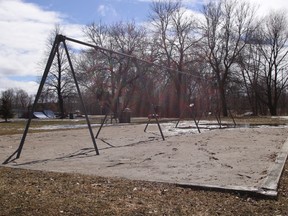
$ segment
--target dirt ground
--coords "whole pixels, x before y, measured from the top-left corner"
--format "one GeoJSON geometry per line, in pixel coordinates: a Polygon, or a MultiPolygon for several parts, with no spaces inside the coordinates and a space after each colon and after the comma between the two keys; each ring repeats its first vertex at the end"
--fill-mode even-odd
{"type": "MultiPolygon", "coordinates": [[[[20,158],[4,166],[38,170],[85,174],[106,177],[119,177],[134,180],[142,180],[154,182],[163,182],[183,185],[233,189],[258,192],[264,191],[267,186],[271,185],[270,174],[277,176],[272,180],[277,180],[276,185],[277,189],[279,173],[272,169],[278,160],[279,153],[283,153],[283,147],[287,137],[287,127],[236,128],[207,130],[203,130],[199,133],[189,127],[176,128],[174,123],[166,123],[161,125],[165,138],[163,142],[156,124],[149,125],[146,133],[144,132],[145,124],[106,126],[102,129],[96,142],[100,155],[96,156],[88,129],[63,130],[38,133],[28,133],[22,153],[20,158]]],[[[0,136],[0,160],[4,161],[17,149],[22,135],[0,136]]],[[[98,127],[93,127],[93,133],[97,133],[98,127]]],[[[282,166],[286,162],[281,160],[282,166]]],[[[273,187],[275,188],[275,181],[273,187]]]]}

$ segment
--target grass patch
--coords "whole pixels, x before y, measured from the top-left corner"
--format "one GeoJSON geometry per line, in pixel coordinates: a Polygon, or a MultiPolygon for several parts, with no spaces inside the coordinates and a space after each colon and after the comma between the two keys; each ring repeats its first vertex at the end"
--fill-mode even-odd
{"type": "MultiPolygon", "coordinates": [[[[29,132],[35,133],[36,132],[41,132],[50,131],[54,129],[38,129],[44,126],[71,125],[69,126],[78,125],[86,125],[87,123],[85,118],[79,118],[77,119],[32,119],[29,132]]],[[[284,125],[288,124],[288,119],[281,118],[263,117],[235,117],[236,124],[262,125],[284,125]]],[[[27,120],[23,119],[13,119],[7,123],[3,122],[0,122],[0,136],[5,135],[22,134],[26,126],[27,120]]],[[[91,124],[100,124],[105,116],[90,116],[89,120],[91,124]]],[[[147,122],[147,117],[139,117],[137,118],[131,118],[131,123],[138,124],[147,122]]],[[[168,118],[163,118],[159,121],[164,122],[178,121],[178,119],[172,118],[174,119],[168,118]]],[[[224,122],[224,121],[230,124],[234,124],[233,123],[231,118],[222,118],[221,121],[224,122]]],[[[209,117],[209,119],[202,119],[205,120],[216,120],[209,117]]],[[[193,124],[193,122],[191,118],[190,120],[193,124]]],[[[110,121],[108,118],[108,124],[110,121]]],[[[114,119],[112,123],[115,123],[114,119]]],[[[189,120],[189,119],[185,119],[185,120],[189,120]]],[[[201,118],[200,124],[202,120],[201,118]]],[[[64,130],[66,129],[59,129],[64,130]]],[[[56,129],[54,130],[60,130],[56,129]]]]}
{"type": "Polygon", "coordinates": [[[288,215],[288,171],[286,167],[280,183],[279,194],[278,199],[267,199],[234,192],[221,192],[178,187],[172,184],[157,183],[140,181],[135,181],[117,178],[108,178],[84,175],[25,170],[5,167],[0,167],[0,203],[1,215],[132,215],[223,215],[288,215]]]}
{"type": "MultiPolygon", "coordinates": [[[[29,129],[32,129],[28,131],[33,133],[37,132],[40,132],[51,131],[51,129],[42,130],[41,127],[46,126],[70,125],[83,125],[87,124],[85,119],[72,120],[68,119],[51,119],[53,120],[47,119],[32,119],[29,129]]],[[[20,119],[16,119],[7,123],[3,122],[0,123],[1,127],[0,128],[0,136],[5,135],[22,134],[26,126],[27,120],[20,119]]],[[[91,124],[96,123],[100,123],[100,120],[96,119],[92,119],[91,124]]]]}

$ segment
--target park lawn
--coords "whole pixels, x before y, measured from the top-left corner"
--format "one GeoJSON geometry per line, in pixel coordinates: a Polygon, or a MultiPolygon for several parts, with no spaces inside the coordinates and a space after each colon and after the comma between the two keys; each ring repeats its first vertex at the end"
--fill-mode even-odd
{"type": "Polygon", "coordinates": [[[184,188],[171,184],[157,183],[141,181],[135,181],[117,178],[108,178],[76,174],[59,173],[19,169],[4,167],[0,167],[0,215],[132,215],[243,215],[284,215],[288,215],[288,173],[287,164],[280,182],[279,194],[276,199],[255,196],[250,194],[225,191],[212,191],[193,188],[184,188]]]}

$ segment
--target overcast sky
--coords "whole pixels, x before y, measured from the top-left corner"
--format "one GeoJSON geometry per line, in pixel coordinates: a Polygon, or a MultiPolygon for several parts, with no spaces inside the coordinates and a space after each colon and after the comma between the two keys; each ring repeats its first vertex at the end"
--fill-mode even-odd
{"type": "MultiPolygon", "coordinates": [[[[0,38],[0,92],[9,88],[19,88],[23,89],[32,95],[36,94],[38,88],[37,77],[41,77],[43,73],[43,68],[38,65],[45,57],[44,53],[48,36],[55,27],[55,23],[64,26],[64,31],[67,36],[79,39],[83,36],[81,30],[83,26],[93,22],[111,23],[119,21],[126,21],[133,20],[136,22],[146,22],[151,0],[83,0],[79,1],[65,0],[0,0],[0,27],[1,31],[0,38]]],[[[250,2],[259,5],[260,14],[264,14],[271,9],[285,9],[288,11],[288,0],[247,0],[250,2]]],[[[204,0],[182,0],[191,9],[198,10],[204,0]]]]}

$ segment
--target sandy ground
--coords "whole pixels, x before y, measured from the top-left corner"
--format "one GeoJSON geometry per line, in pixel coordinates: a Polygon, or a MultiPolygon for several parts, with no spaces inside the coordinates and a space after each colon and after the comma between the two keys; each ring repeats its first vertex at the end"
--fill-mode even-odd
{"type": "MultiPolygon", "coordinates": [[[[177,129],[174,123],[161,124],[165,138],[163,142],[156,124],[150,124],[146,133],[144,132],[145,124],[131,125],[126,124],[104,127],[96,140],[100,155],[96,156],[92,141],[88,129],[83,129],[34,133],[28,133],[22,153],[20,158],[6,165],[13,167],[62,172],[73,172],[99,176],[122,177],[130,179],[165,182],[189,185],[207,186],[223,188],[241,188],[255,190],[262,188],[277,160],[277,154],[283,150],[283,145],[286,141],[288,128],[284,127],[238,128],[203,130],[200,134],[194,129],[187,128],[177,129]]],[[[18,148],[22,134],[21,135],[0,136],[0,159],[2,163],[18,148]]],[[[93,127],[95,136],[99,127],[93,127]]]]}

